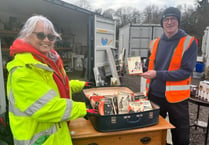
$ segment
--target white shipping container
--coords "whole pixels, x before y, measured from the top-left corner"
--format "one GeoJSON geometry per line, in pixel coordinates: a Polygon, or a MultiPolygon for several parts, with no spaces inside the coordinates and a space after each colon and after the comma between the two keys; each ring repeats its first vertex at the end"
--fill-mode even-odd
{"type": "Polygon", "coordinates": [[[106,66],[106,73],[111,73],[110,70],[108,58],[106,50],[108,48],[115,48],[116,36],[116,23],[110,19],[104,19],[104,18],[97,15],[95,15],[95,36],[96,40],[94,42],[95,49],[94,54],[94,67],[97,67],[106,66]]]}
{"type": "Polygon", "coordinates": [[[121,52],[123,47],[124,49],[125,47],[126,53],[125,57],[137,56],[141,56],[143,58],[147,57],[149,45],[151,41],[152,40],[160,36],[162,36],[161,35],[163,31],[162,27],[158,24],[131,24],[131,23],[129,24],[124,26],[119,29],[119,52],[121,52]]]}

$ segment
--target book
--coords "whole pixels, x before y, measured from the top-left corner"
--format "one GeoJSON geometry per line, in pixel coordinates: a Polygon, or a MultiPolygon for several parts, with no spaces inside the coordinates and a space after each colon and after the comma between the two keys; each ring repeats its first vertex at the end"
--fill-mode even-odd
{"type": "Polygon", "coordinates": [[[144,106],[142,102],[129,102],[128,113],[132,113],[143,112],[144,110],[144,106]]]}
{"type": "Polygon", "coordinates": [[[130,93],[120,92],[120,95],[119,93],[117,97],[118,109],[118,114],[124,114],[128,113],[129,102],[133,100],[133,98],[131,94],[130,93]]]}
{"type": "Polygon", "coordinates": [[[128,57],[127,59],[128,69],[128,73],[132,75],[134,75],[138,74],[143,73],[142,66],[141,57],[139,56],[135,56],[137,57],[128,57]]]}
{"type": "Polygon", "coordinates": [[[98,106],[100,102],[103,98],[106,98],[103,96],[91,96],[90,98],[90,102],[93,109],[98,109],[98,106]]]}
{"type": "Polygon", "coordinates": [[[113,98],[109,97],[110,98],[105,98],[101,99],[99,103],[98,110],[100,115],[111,115],[116,114],[115,109],[114,111],[115,107],[114,109],[113,99],[112,101],[113,98]]]}

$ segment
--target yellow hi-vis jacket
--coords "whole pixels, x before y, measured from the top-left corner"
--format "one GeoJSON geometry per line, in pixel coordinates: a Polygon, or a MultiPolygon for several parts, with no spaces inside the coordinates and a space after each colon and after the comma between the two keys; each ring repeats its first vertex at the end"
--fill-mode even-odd
{"type": "MultiPolygon", "coordinates": [[[[9,73],[7,84],[7,94],[9,102],[9,119],[11,128],[13,135],[15,145],[72,145],[70,133],[67,121],[82,117],[86,115],[86,108],[85,103],[81,102],[75,102],[70,99],[61,98],[59,94],[58,88],[53,78],[53,70],[46,65],[37,60],[33,58],[32,54],[28,53],[23,53],[21,54],[17,54],[13,60],[7,64],[7,68],[9,73]]],[[[70,82],[71,89],[71,93],[76,91],[80,91],[84,86],[85,82],[79,81],[70,82]]]]}
{"type": "MultiPolygon", "coordinates": [[[[180,81],[166,81],[166,89],[165,94],[167,101],[173,103],[182,101],[190,97],[190,91],[191,77],[188,77],[190,78],[180,81]]],[[[195,38],[188,35],[180,39],[180,40],[174,52],[173,53],[171,61],[169,66],[168,71],[172,71],[180,69],[181,65],[182,58],[185,51],[189,48],[191,44],[194,39],[195,38]]],[[[150,50],[151,54],[149,58],[149,61],[148,70],[154,70],[154,64],[156,56],[156,53],[157,51],[160,38],[157,38],[150,43],[150,50]]],[[[149,88],[151,80],[149,79],[147,79],[146,86],[146,90],[148,96],[148,94],[149,88]]]]}

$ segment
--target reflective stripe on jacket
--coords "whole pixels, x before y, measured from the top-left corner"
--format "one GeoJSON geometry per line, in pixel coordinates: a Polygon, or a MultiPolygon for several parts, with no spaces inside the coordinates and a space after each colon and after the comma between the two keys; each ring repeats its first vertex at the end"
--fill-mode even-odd
{"type": "MultiPolygon", "coordinates": [[[[173,103],[182,101],[190,97],[190,91],[191,77],[188,77],[190,78],[180,81],[166,81],[166,89],[165,94],[167,101],[173,103]]],[[[171,61],[169,66],[168,71],[172,71],[180,69],[181,65],[182,58],[185,51],[189,48],[191,44],[194,39],[195,38],[188,35],[182,38],[181,38],[176,48],[173,53],[171,61]]],[[[157,38],[150,43],[150,50],[151,54],[149,58],[149,61],[148,70],[154,70],[155,66],[155,60],[159,42],[160,38],[157,38]]],[[[151,80],[149,79],[147,79],[146,88],[147,95],[148,93],[151,80]]]]}
{"type": "MultiPolygon", "coordinates": [[[[10,126],[13,134],[14,140],[15,145],[72,145],[69,129],[67,122],[68,120],[72,120],[86,115],[86,108],[85,103],[75,102],[70,99],[61,98],[56,84],[53,78],[53,70],[46,65],[33,58],[33,56],[29,53],[25,53],[21,54],[16,54],[15,59],[8,63],[7,68],[9,72],[8,80],[7,85],[7,94],[9,102],[9,116],[10,126]]],[[[84,85],[84,82],[81,82],[80,89],[82,89],[84,85]]],[[[77,88],[73,90],[78,90],[78,84],[77,88]]]]}

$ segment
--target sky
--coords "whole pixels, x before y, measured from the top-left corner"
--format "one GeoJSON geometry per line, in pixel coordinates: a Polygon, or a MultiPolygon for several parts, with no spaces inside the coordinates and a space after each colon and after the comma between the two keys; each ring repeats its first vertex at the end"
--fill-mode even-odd
{"type": "MultiPolygon", "coordinates": [[[[170,6],[185,5],[193,7],[195,6],[195,1],[197,0],[87,0],[90,4],[91,8],[94,10],[100,8],[102,8],[104,10],[111,8],[117,10],[118,8],[125,7],[130,7],[128,6],[135,8],[140,11],[145,10],[143,9],[150,5],[155,5],[159,6],[159,8],[167,7],[170,6]]],[[[77,4],[79,0],[63,0],[73,4],[77,4]]]]}

